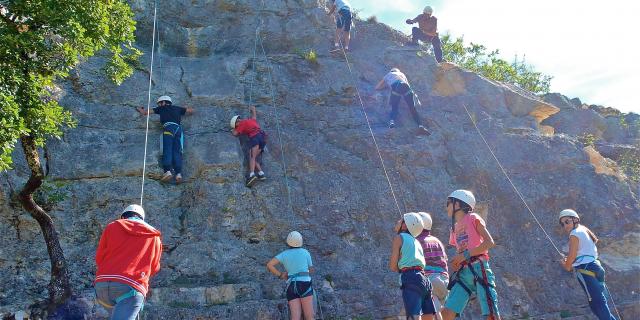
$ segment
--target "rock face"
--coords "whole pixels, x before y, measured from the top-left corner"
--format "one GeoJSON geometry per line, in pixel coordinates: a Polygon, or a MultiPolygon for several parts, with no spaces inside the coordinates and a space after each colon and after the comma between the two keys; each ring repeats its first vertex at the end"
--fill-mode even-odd
{"type": "MultiPolygon", "coordinates": [[[[640,270],[640,205],[638,184],[619,169],[614,155],[622,149],[637,153],[637,122],[628,121],[626,127],[576,102],[557,95],[545,101],[511,86],[501,84],[400,46],[406,37],[382,24],[358,21],[349,58],[354,76],[350,76],[344,56],[328,54],[333,26],[319,0],[259,1],[255,0],[161,1],[159,15],[160,51],[154,64],[152,97],[169,93],[177,105],[194,106],[196,114],[183,120],[185,133],[185,183],[179,186],[159,183],[160,126],[152,115],[144,201],[149,223],[160,229],[169,251],[162,256],[162,270],[152,281],[153,290],[143,313],[144,319],[286,319],[284,284],[265,271],[265,262],[285,248],[284,239],[290,230],[300,230],[318,271],[314,278],[323,314],[328,319],[395,319],[403,313],[396,275],[387,269],[393,223],[406,211],[430,211],[434,217],[434,235],[446,241],[448,220],[443,206],[449,192],[460,187],[473,190],[498,246],[490,252],[500,298],[500,308],[506,318],[591,318],[584,295],[575,278],[558,267],[559,257],[496,164],[471,122],[472,118],[555,244],[564,249],[568,237],[560,232],[556,217],[561,208],[575,208],[600,239],[599,248],[607,272],[607,283],[621,312],[629,319],[639,314],[640,270]],[[259,102],[258,118],[269,135],[268,151],[263,160],[269,180],[249,189],[244,186],[245,158],[238,140],[229,134],[228,121],[233,114],[247,114],[250,100],[259,102]],[[386,95],[373,93],[373,86],[393,66],[405,71],[422,103],[418,110],[434,134],[428,137],[418,136],[404,106],[398,128],[387,129],[386,95]],[[397,200],[396,206],[355,90],[359,91],[397,200]],[[604,139],[601,147],[588,147],[576,137],[586,131],[604,139]],[[318,63],[302,58],[297,52],[314,49],[318,63]],[[259,45],[254,56],[256,27],[264,42],[265,58],[259,45]],[[607,150],[613,159],[605,159],[598,150],[607,150]],[[271,99],[270,82],[274,87],[275,102],[271,99]]],[[[75,114],[79,127],[68,130],[62,140],[48,142],[49,184],[39,198],[49,205],[70,267],[72,283],[87,318],[105,318],[104,310],[92,302],[93,257],[103,227],[118,216],[122,207],[139,201],[145,133],[144,119],[136,114],[134,106],[146,105],[153,1],[131,1],[137,13],[139,46],[147,52],[137,73],[118,88],[96,73],[103,61],[98,57],[87,62],[64,84],[60,102],[75,114]]],[[[0,297],[0,315],[13,314],[46,297],[49,261],[37,223],[12,200],[12,194],[28,177],[19,151],[15,152],[16,168],[0,178],[0,297]]],[[[479,318],[479,309],[475,304],[463,318],[479,318]]]]}

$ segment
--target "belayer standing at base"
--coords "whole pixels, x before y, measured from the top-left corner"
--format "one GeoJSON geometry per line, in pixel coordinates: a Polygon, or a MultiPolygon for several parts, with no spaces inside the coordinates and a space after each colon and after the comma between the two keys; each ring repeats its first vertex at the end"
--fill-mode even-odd
{"type": "Polygon", "coordinates": [[[310,273],[314,271],[312,260],[310,254],[306,249],[302,248],[303,242],[302,235],[296,231],[291,231],[287,237],[286,242],[290,248],[278,254],[267,263],[267,270],[279,278],[287,281],[286,296],[290,312],[291,320],[301,320],[303,315],[305,320],[314,320],[314,307],[313,303],[314,295],[310,273]],[[279,264],[282,264],[286,271],[282,272],[275,267],[279,264]]]}
{"type": "Polygon", "coordinates": [[[431,234],[432,224],[432,218],[430,214],[425,212],[418,212],[422,219],[424,230],[415,238],[422,246],[425,259],[425,267],[424,272],[427,276],[432,286],[432,295],[437,319],[441,319],[440,312],[448,294],[448,285],[449,279],[447,261],[447,256],[445,251],[445,247],[440,240],[431,234]]]}
{"type": "MultiPolygon", "coordinates": [[[[163,134],[162,143],[163,147],[162,158],[162,164],[164,171],[161,181],[168,182],[173,178],[172,169],[175,173],[175,181],[178,185],[183,180],[182,173],[182,158],[184,142],[184,134],[181,122],[182,115],[190,115],[194,113],[194,109],[190,107],[185,108],[173,105],[171,97],[167,96],[162,96],[157,99],[157,107],[152,108],[153,112],[160,115],[160,121],[163,127],[163,134]]],[[[142,115],[147,115],[151,113],[151,110],[145,110],[142,106],[136,109],[142,115]]]]}
{"type": "Polygon", "coordinates": [[[452,219],[449,243],[455,246],[458,254],[452,258],[451,263],[453,272],[449,281],[450,292],[446,300],[444,308],[441,313],[444,320],[452,320],[465,309],[472,295],[475,294],[478,299],[482,313],[488,319],[500,319],[497,293],[495,289],[495,277],[489,265],[489,257],[488,250],[496,245],[486,227],[485,221],[477,214],[473,212],[476,202],[474,195],[468,190],[456,190],[449,195],[446,206],[448,216],[452,219]]]}
{"type": "Polygon", "coordinates": [[[160,271],[160,260],[162,252],[161,233],[144,221],[145,213],[142,207],[138,205],[129,205],[122,213],[119,219],[107,225],[102,234],[95,256],[97,269],[94,284],[97,302],[103,306],[109,311],[111,320],[134,320],[143,308],[145,298],[149,290],[149,280],[160,271]]]}
{"type": "Polygon", "coordinates": [[[398,115],[398,110],[401,98],[403,97],[412,115],[414,120],[418,126],[418,134],[430,135],[430,131],[425,128],[415,107],[415,94],[409,84],[407,77],[397,68],[392,68],[375,87],[375,90],[382,90],[388,87],[391,89],[391,95],[389,100],[391,107],[389,126],[391,128],[395,128],[395,121],[398,115]]]}
{"type": "Polygon", "coordinates": [[[243,119],[238,115],[233,116],[230,122],[233,136],[246,135],[249,140],[249,174],[246,180],[246,187],[252,187],[257,180],[263,181],[266,180],[266,176],[257,158],[263,152],[266,145],[266,134],[261,128],[257,121],[257,114],[255,106],[250,106],[251,116],[249,119],[243,119]]]}
{"type": "Polygon", "coordinates": [[[443,57],[441,41],[437,32],[437,17],[432,16],[433,10],[430,6],[426,6],[423,11],[424,12],[413,19],[407,19],[405,23],[410,24],[418,23],[420,27],[412,27],[412,40],[409,45],[417,46],[419,44],[419,40],[430,42],[433,46],[434,53],[436,61],[439,63],[443,62],[443,57]]]}
{"type": "Polygon", "coordinates": [[[335,20],[336,22],[336,29],[334,41],[334,46],[333,50],[340,50],[340,41],[342,38],[345,51],[349,51],[350,35],[351,26],[352,22],[352,14],[350,4],[345,0],[331,0],[331,7],[328,13],[330,15],[336,12],[335,20]]]}
{"type": "Polygon", "coordinates": [[[592,231],[580,223],[579,215],[573,209],[565,209],[560,212],[559,218],[559,222],[564,231],[569,234],[569,254],[560,262],[566,271],[576,271],[577,279],[587,296],[590,308],[599,320],[616,320],[609,308],[605,294],[605,272],[598,258],[598,254],[596,244],[599,240],[592,231]]]}
{"type": "Polygon", "coordinates": [[[435,310],[432,298],[431,285],[427,277],[424,272],[425,264],[425,260],[421,245],[415,238],[423,231],[422,218],[416,213],[411,212],[403,215],[403,218],[397,221],[394,230],[397,234],[393,239],[389,267],[392,271],[400,273],[400,279],[403,301],[407,320],[433,320],[435,310]]]}

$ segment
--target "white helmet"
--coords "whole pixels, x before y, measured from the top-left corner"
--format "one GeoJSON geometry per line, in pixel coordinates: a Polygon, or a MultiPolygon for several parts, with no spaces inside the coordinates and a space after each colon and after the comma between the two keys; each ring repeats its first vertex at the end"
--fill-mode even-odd
{"type": "Polygon", "coordinates": [[[575,211],[571,209],[565,209],[561,211],[559,215],[559,220],[563,218],[564,217],[573,217],[579,219],[579,216],[576,211],[575,211]]]}
{"type": "Polygon", "coordinates": [[[432,14],[433,12],[433,8],[430,6],[426,6],[423,11],[423,13],[428,14],[432,14]]]}
{"type": "Polygon", "coordinates": [[[392,73],[395,72],[399,72],[401,71],[397,68],[393,68],[388,72],[392,73]]]}
{"type": "Polygon", "coordinates": [[[303,239],[301,234],[297,231],[293,231],[288,234],[286,241],[286,243],[290,246],[295,248],[302,247],[303,243],[303,239]]]}
{"type": "Polygon", "coordinates": [[[172,103],[172,100],[170,96],[162,95],[164,96],[160,96],[157,100],[157,104],[158,103],[162,101],[169,101],[167,102],[172,103]]]}
{"type": "Polygon", "coordinates": [[[422,232],[423,228],[423,224],[422,219],[418,214],[413,212],[409,212],[409,213],[404,214],[403,219],[406,225],[409,232],[414,238],[420,234],[422,232]]]}
{"type": "Polygon", "coordinates": [[[236,125],[236,121],[241,117],[238,115],[236,115],[232,117],[230,121],[230,125],[232,129],[235,129],[236,125]]]}
{"type": "Polygon", "coordinates": [[[417,214],[421,217],[422,221],[423,228],[426,230],[431,230],[432,226],[432,219],[430,214],[425,212],[418,212],[417,214]]]}
{"type": "Polygon", "coordinates": [[[121,214],[122,215],[128,212],[132,212],[138,214],[144,221],[145,217],[145,212],[143,208],[139,205],[135,204],[131,204],[133,205],[130,205],[123,210],[121,214]]]}
{"type": "Polygon", "coordinates": [[[472,210],[475,208],[476,202],[475,198],[472,192],[465,190],[459,189],[461,190],[456,190],[449,195],[449,198],[454,198],[459,200],[465,203],[470,206],[472,210]]]}

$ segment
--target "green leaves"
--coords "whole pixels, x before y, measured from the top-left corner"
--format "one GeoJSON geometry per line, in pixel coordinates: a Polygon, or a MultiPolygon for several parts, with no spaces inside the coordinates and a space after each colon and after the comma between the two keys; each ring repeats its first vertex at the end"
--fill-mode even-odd
{"type": "Polygon", "coordinates": [[[499,81],[516,85],[535,94],[543,94],[549,92],[552,77],[538,72],[531,66],[527,64],[524,59],[520,60],[516,57],[511,63],[499,58],[499,50],[488,52],[486,47],[482,45],[472,43],[465,45],[463,37],[453,39],[448,33],[442,36],[442,46],[445,60],[450,61],[464,68],[482,75],[488,78],[499,81]]]}
{"type": "Polygon", "coordinates": [[[73,126],[75,123],[70,113],[61,106],[51,96],[56,81],[66,76],[77,64],[101,50],[105,51],[110,58],[103,71],[112,81],[119,84],[133,73],[133,65],[142,53],[132,45],[135,41],[133,13],[125,0],[41,0],[37,1],[19,0],[0,0],[0,171],[9,169],[11,162],[11,154],[19,136],[28,135],[34,137],[38,145],[43,145],[48,137],[60,137],[63,128],[73,126]]]}

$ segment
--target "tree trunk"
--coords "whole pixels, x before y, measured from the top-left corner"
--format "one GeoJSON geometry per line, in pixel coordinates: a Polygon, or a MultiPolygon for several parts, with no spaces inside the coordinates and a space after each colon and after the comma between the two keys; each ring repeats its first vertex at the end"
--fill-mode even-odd
{"type": "Polygon", "coordinates": [[[27,163],[31,171],[31,175],[21,191],[19,195],[19,199],[24,209],[30,213],[33,218],[37,221],[42,231],[50,259],[51,265],[51,275],[50,282],[48,286],[50,306],[54,306],[64,303],[72,293],[69,281],[69,275],[66,260],[56,232],[55,227],[51,218],[33,199],[33,194],[42,184],[45,177],[40,161],[39,154],[36,146],[35,139],[31,136],[22,136],[21,142],[27,163]]]}

